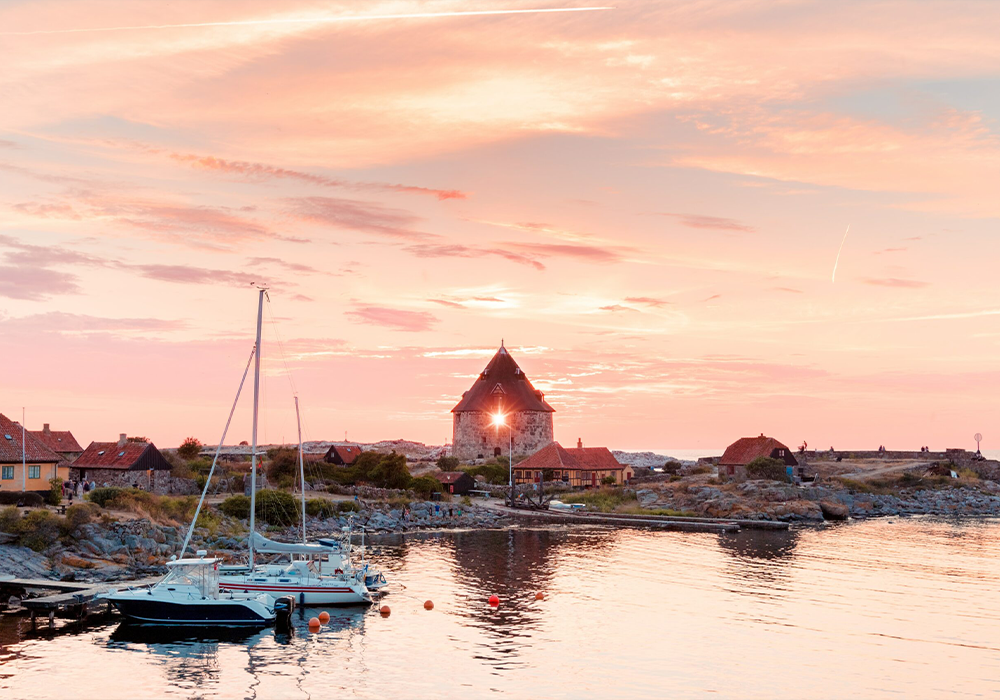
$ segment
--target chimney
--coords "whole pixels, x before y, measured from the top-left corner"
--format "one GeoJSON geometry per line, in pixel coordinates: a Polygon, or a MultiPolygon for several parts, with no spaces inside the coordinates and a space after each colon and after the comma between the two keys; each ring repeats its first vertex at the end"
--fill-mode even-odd
{"type": "Polygon", "coordinates": [[[583,446],[582,439],[580,438],[578,438],[577,448],[582,448],[583,446]]]}
{"type": "Polygon", "coordinates": [[[125,433],[121,433],[120,436],[118,443],[118,446],[124,446],[127,442],[127,434],[125,433]]]}
{"type": "Polygon", "coordinates": [[[50,434],[50,424],[46,423],[43,426],[43,433],[47,435],[48,434],[50,434]]]}

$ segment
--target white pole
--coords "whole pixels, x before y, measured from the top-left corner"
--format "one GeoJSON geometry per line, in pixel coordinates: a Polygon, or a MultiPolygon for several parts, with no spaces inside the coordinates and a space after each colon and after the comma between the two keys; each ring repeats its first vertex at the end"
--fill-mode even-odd
{"type": "Polygon", "coordinates": [[[191,539],[192,535],[209,487],[211,480],[231,423],[251,362],[255,353],[255,349],[252,351],[243,375],[223,433],[216,451],[213,462],[192,521],[179,554],[179,558],[183,558],[191,539]]]}
{"type": "Polygon", "coordinates": [[[306,514],[305,491],[304,468],[303,449],[298,395],[294,399],[296,412],[299,447],[299,459],[301,488],[302,532],[303,544],[306,544],[306,524],[305,520],[306,514]]]}
{"type": "Polygon", "coordinates": [[[25,407],[22,407],[22,492],[26,491],[26,445],[25,441],[26,437],[25,422],[25,407]]]}
{"type": "Polygon", "coordinates": [[[252,431],[251,480],[250,535],[248,543],[249,547],[249,564],[252,570],[254,563],[254,556],[253,537],[255,533],[256,472],[257,452],[257,436],[258,420],[260,364],[261,352],[262,317],[264,297],[266,289],[260,288],[259,293],[259,301],[256,331],[253,417],[252,431]]]}

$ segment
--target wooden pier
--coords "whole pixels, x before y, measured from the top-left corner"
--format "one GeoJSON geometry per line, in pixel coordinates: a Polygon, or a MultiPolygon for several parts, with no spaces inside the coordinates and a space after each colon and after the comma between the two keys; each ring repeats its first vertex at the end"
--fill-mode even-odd
{"type": "Polygon", "coordinates": [[[545,510],[514,509],[504,506],[492,506],[497,510],[513,516],[529,519],[586,524],[626,525],[676,531],[725,533],[739,531],[743,529],[786,530],[790,527],[786,522],[774,521],[706,518],[697,517],[610,513],[599,513],[545,510]]]}
{"type": "Polygon", "coordinates": [[[34,629],[38,615],[47,616],[50,628],[54,626],[54,619],[58,613],[60,617],[68,617],[80,620],[92,613],[108,607],[104,601],[99,599],[101,595],[124,588],[148,587],[161,578],[155,577],[135,581],[113,582],[81,582],[18,578],[0,578],[0,606],[6,606],[10,597],[20,597],[20,605],[29,611],[34,629]],[[27,597],[35,592],[51,592],[37,597],[27,597]]]}

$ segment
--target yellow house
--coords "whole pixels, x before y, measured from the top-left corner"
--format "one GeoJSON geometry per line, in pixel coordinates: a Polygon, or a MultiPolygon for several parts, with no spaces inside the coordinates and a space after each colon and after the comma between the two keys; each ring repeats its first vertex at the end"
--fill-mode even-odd
{"type": "Polygon", "coordinates": [[[50,479],[58,477],[68,479],[68,466],[60,468],[59,463],[62,458],[29,433],[22,431],[21,425],[0,413],[0,492],[23,491],[45,492],[50,489],[50,479]]]}

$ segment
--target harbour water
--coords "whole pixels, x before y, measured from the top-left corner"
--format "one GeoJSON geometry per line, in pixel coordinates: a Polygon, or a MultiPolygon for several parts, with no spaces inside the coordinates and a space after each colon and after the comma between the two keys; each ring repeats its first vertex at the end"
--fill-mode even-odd
{"type": "Polygon", "coordinates": [[[375,558],[396,584],[386,600],[393,612],[385,619],[375,609],[331,610],[331,624],[311,635],[303,618],[290,638],[269,630],[247,635],[180,635],[110,624],[81,630],[29,633],[26,619],[5,615],[0,623],[0,698],[70,698],[203,697],[207,698],[414,697],[526,697],[953,698],[976,697],[1000,693],[1000,522],[894,518],[796,529],[785,532],[746,532],[725,535],[594,528],[529,528],[391,536],[374,544],[375,558]],[[492,592],[503,601],[495,611],[486,602],[492,592]],[[431,612],[422,608],[428,598],[436,604],[431,612]]]}

